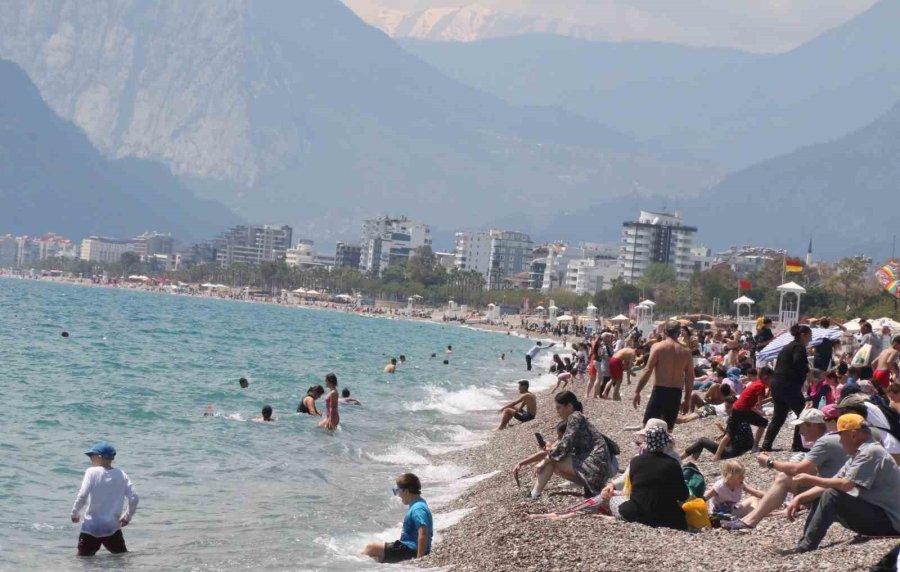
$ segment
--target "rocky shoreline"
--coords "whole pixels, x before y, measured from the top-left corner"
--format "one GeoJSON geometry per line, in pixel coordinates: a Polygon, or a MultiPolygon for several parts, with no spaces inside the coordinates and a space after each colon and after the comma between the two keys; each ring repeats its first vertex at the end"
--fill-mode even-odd
{"type": "MultiPolygon", "coordinates": [[[[442,533],[431,554],[418,562],[421,567],[463,571],[635,570],[646,571],[741,571],[867,570],[897,543],[889,539],[859,541],[855,534],[836,524],[830,529],[820,549],[808,554],[781,556],[775,550],[793,548],[801,536],[805,511],[797,522],[790,522],[783,516],[769,516],[754,531],[736,532],[714,529],[691,533],[621,522],[611,523],[584,516],[561,521],[529,521],[525,514],[556,511],[579,500],[580,489],[564,486],[556,476],[539,501],[528,500],[534,472],[528,467],[521,472],[521,488],[517,488],[511,472],[513,464],[537,450],[533,433],[540,430],[550,440],[558,422],[549,392],[538,394],[539,408],[537,420],[526,424],[512,424],[507,430],[493,434],[485,445],[441,456],[441,460],[469,467],[472,475],[499,472],[478,483],[439,511],[472,509],[464,519],[442,533]]],[[[623,401],[596,400],[584,401],[586,415],[620,445],[622,467],[637,452],[632,432],[623,428],[640,425],[643,410],[634,410],[631,403],[636,378],[630,386],[623,384],[623,401]]],[[[677,426],[674,433],[679,451],[698,437],[718,434],[711,418],[677,426]]],[[[776,473],[759,467],[754,455],[748,454],[739,459],[747,466],[747,483],[764,491],[774,479],[776,473]]],[[[697,464],[710,486],[718,476],[718,464],[710,462],[711,455],[706,452],[697,464]]],[[[789,460],[789,426],[784,427],[776,444],[778,459],[789,460]]],[[[581,396],[587,384],[576,382],[574,390],[581,396]]]]}

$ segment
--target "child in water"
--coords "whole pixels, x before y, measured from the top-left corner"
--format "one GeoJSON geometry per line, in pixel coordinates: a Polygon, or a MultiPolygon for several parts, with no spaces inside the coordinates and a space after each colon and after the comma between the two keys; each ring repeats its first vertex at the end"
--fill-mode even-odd
{"type": "Polygon", "coordinates": [[[335,373],[328,373],[325,378],[325,382],[327,389],[327,394],[325,400],[325,418],[319,423],[319,427],[332,431],[338,427],[340,420],[338,409],[339,396],[337,390],[338,381],[335,373]]]}

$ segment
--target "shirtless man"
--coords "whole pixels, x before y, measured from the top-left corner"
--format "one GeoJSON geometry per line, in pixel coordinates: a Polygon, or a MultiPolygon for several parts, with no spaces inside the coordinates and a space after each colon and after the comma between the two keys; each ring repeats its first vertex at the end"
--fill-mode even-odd
{"type": "Polygon", "coordinates": [[[390,362],[385,366],[383,372],[386,373],[391,373],[391,374],[395,373],[397,365],[397,359],[395,358],[391,358],[390,362]]]}
{"type": "Polygon", "coordinates": [[[900,380],[900,369],[898,369],[898,356],[900,356],[900,336],[894,336],[891,341],[891,346],[885,349],[881,352],[873,363],[874,371],[872,381],[883,390],[887,389],[891,382],[892,375],[895,380],[900,380]]]}
{"type": "Polygon", "coordinates": [[[613,392],[612,400],[621,401],[620,388],[623,378],[623,374],[627,374],[629,385],[631,382],[631,368],[635,365],[636,359],[642,355],[644,351],[644,347],[633,348],[625,347],[614,353],[609,360],[609,369],[611,381],[606,387],[603,393],[603,398],[609,398],[610,389],[612,388],[613,392]]]}
{"type": "Polygon", "coordinates": [[[633,405],[636,410],[641,404],[641,392],[652,375],[654,379],[654,385],[645,411],[644,422],[652,418],[659,418],[666,421],[672,432],[680,409],[682,414],[687,414],[690,407],[694,375],[693,362],[690,350],[677,341],[682,328],[677,321],[668,321],[665,325],[666,339],[655,344],[651,348],[648,363],[637,385],[633,401],[633,405]],[[682,398],[682,388],[684,393],[682,398]]]}
{"type": "Polygon", "coordinates": [[[529,382],[521,379],[518,383],[518,389],[520,394],[520,398],[506,405],[500,410],[501,416],[500,424],[494,431],[499,431],[505,429],[512,417],[523,423],[534,420],[537,412],[537,404],[536,397],[529,390],[529,382]]]}

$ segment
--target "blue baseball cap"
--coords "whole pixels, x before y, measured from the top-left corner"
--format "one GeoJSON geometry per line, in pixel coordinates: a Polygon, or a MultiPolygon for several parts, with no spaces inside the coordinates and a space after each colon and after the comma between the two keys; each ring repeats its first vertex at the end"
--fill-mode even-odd
{"type": "Polygon", "coordinates": [[[94,446],[89,450],[85,451],[85,454],[90,457],[96,455],[106,459],[114,459],[116,455],[116,450],[113,445],[105,441],[101,441],[93,445],[94,446]]]}

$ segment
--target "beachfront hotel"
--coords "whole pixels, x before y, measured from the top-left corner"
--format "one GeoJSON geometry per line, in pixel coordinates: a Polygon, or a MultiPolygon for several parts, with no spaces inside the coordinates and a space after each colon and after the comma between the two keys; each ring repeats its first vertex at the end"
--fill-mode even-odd
{"type": "Polygon", "coordinates": [[[487,289],[501,289],[507,280],[517,274],[528,271],[532,260],[533,243],[529,235],[520,232],[494,229],[488,231],[470,232],[457,232],[455,236],[455,258],[454,267],[462,271],[475,270],[485,277],[487,289]]]}
{"type": "Polygon", "coordinates": [[[238,225],[228,230],[213,241],[216,251],[216,260],[222,266],[229,266],[235,264],[244,264],[257,265],[263,262],[277,261],[285,259],[287,249],[292,246],[292,227],[285,225],[280,226],[268,225],[238,225]]]}
{"type": "Polygon", "coordinates": [[[638,220],[624,222],[619,257],[619,274],[627,283],[632,284],[641,279],[647,268],[652,264],[656,263],[673,265],[678,281],[688,280],[695,269],[692,254],[697,228],[683,225],[680,215],[676,213],[641,211],[638,220]]]}
{"type": "Polygon", "coordinates": [[[361,270],[376,275],[380,275],[384,268],[392,264],[404,264],[409,258],[410,254],[415,252],[419,248],[432,245],[431,231],[427,224],[410,220],[405,217],[395,218],[384,216],[371,219],[364,220],[362,230],[360,259],[359,266],[361,270]]]}

